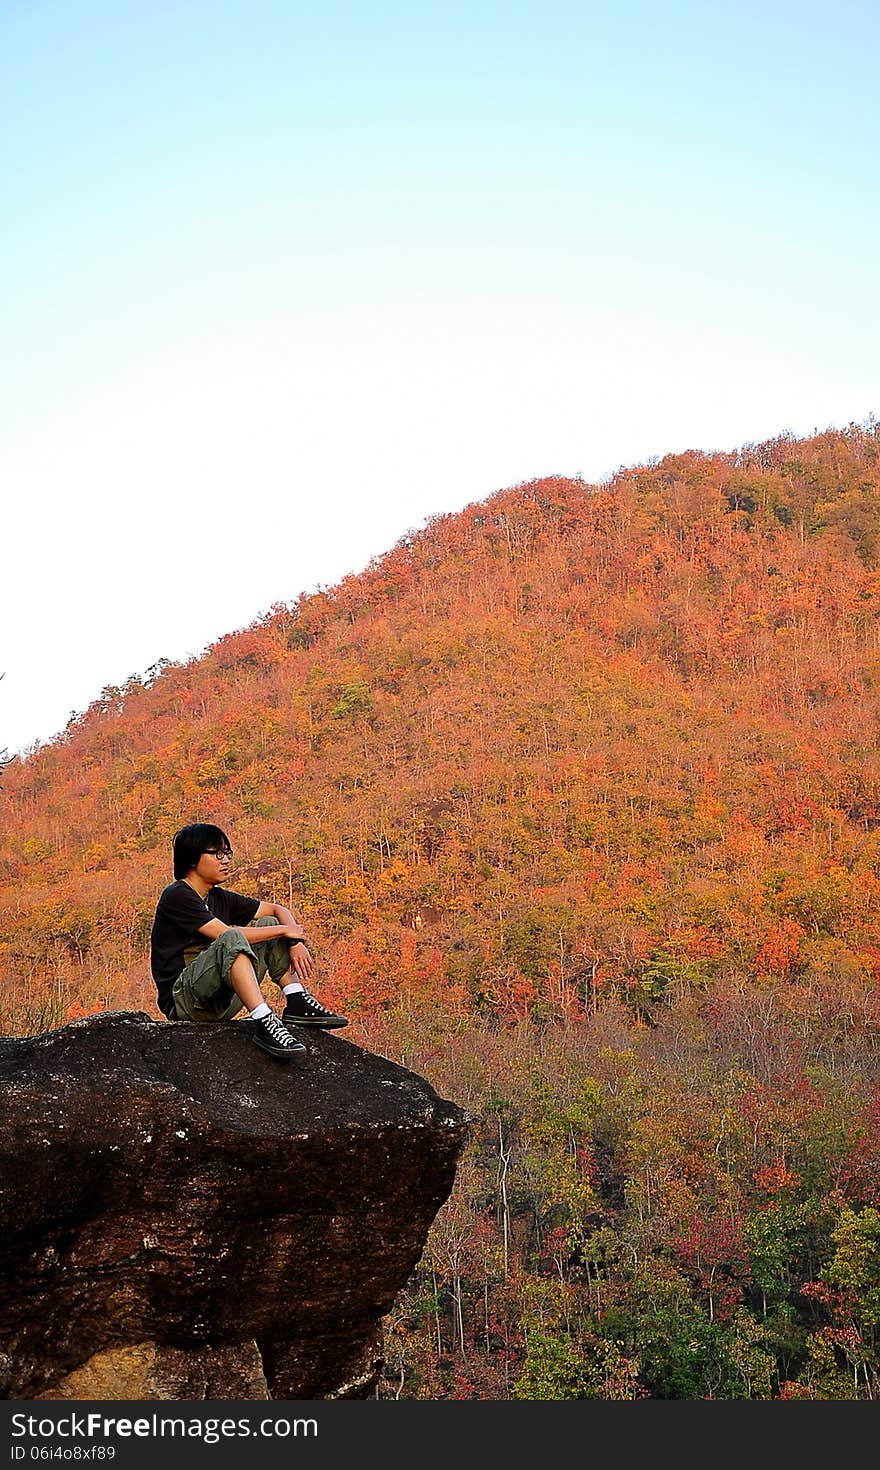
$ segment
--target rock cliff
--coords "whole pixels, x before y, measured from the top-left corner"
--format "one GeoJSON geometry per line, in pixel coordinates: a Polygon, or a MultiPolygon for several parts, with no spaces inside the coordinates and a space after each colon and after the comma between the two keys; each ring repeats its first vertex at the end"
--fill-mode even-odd
{"type": "Polygon", "coordinates": [[[143,1013],[109,1012],[30,1039],[0,1038],[0,1394],[14,1398],[233,1398],[318,1399],[367,1397],[381,1368],[381,1321],[422,1253],[430,1223],[451,1189],[467,1130],[465,1115],[415,1074],[334,1035],[305,1033],[308,1056],[302,1063],[278,1062],[251,1044],[247,1021],[213,1026],[156,1023],[143,1013]]]}

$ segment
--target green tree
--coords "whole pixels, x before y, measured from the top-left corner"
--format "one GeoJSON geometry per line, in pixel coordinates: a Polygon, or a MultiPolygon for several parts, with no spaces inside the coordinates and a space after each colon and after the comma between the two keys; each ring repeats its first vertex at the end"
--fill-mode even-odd
{"type": "Polygon", "coordinates": [[[583,1356],[570,1333],[561,1328],[544,1325],[535,1325],[526,1330],[526,1351],[523,1371],[511,1388],[511,1397],[520,1400],[573,1400],[597,1397],[583,1356]]]}

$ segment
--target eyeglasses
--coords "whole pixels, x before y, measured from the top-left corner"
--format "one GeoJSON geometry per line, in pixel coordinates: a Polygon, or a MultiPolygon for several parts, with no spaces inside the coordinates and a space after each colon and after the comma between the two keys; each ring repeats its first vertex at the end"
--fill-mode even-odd
{"type": "Polygon", "coordinates": [[[232,862],[232,850],[205,849],[203,855],[208,855],[213,856],[220,862],[232,862]]]}

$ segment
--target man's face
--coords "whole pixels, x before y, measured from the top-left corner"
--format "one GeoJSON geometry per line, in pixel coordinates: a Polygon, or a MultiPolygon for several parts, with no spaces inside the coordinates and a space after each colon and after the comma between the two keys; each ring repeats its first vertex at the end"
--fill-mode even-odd
{"type": "Polygon", "coordinates": [[[210,886],[215,886],[221,883],[229,870],[232,858],[230,849],[211,848],[202,853],[195,870],[198,876],[210,886]]]}

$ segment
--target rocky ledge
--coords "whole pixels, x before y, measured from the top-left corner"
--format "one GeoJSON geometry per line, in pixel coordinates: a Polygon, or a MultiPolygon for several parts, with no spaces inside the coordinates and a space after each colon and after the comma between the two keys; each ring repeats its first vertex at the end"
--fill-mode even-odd
{"type": "Polygon", "coordinates": [[[0,1395],[13,1398],[136,1399],[324,1399],[368,1397],[382,1363],[381,1322],[423,1251],[430,1223],[449,1194],[468,1128],[464,1113],[413,1073],[334,1035],[302,1031],[309,1055],[302,1063],[277,1061],[252,1045],[246,1021],[214,1026],[157,1023],[142,1013],[110,1012],[28,1039],[0,1038],[0,1395]]]}

